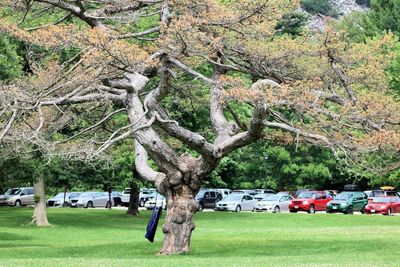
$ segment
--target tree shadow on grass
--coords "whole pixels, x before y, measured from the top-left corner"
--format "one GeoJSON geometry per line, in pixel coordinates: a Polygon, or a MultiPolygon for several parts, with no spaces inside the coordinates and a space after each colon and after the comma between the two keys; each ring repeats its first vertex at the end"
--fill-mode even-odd
{"type": "Polygon", "coordinates": [[[30,240],[33,238],[27,235],[23,235],[12,233],[4,232],[0,232],[0,242],[3,241],[11,241],[30,240]]]}

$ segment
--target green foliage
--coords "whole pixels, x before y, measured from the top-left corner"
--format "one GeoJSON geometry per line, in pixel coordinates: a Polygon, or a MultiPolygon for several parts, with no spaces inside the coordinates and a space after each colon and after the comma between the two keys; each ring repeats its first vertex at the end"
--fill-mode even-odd
{"type": "Polygon", "coordinates": [[[17,45],[10,40],[10,38],[0,33],[0,80],[11,80],[16,78],[22,75],[22,66],[21,61],[22,61],[21,57],[17,53],[17,45]]]}
{"type": "Polygon", "coordinates": [[[221,160],[219,167],[215,170],[207,181],[210,187],[221,186],[221,180],[231,188],[262,188],[267,187],[282,190],[293,190],[301,187],[318,188],[340,188],[344,183],[349,182],[346,180],[347,174],[341,174],[336,167],[336,162],[333,156],[329,150],[319,148],[307,145],[302,145],[297,148],[292,145],[283,146],[269,142],[261,141],[253,145],[237,150],[227,157],[221,160]],[[265,155],[268,155],[268,160],[265,160],[265,155]]]}
{"type": "Polygon", "coordinates": [[[394,93],[395,92],[399,97],[400,95],[400,49],[398,49],[397,57],[394,60],[390,65],[387,71],[387,74],[390,81],[390,86],[394,93]]]}
{"type": "Polygon", "coordinates": [[[320,14],[333,17],[337,17],[339,15],[338,14],[337,10],[333,7],[329,0],[301,0],[301,7],[308,12],[313,15],[320,14]]]}
{"type": "Polygon", "coordinates": [[[304,27],[306,24],[308,18],[306,14],[302,12],[298,12],[296,11],[288,14],[284,14],[280,20],[277,24],[275,28],[276,29],[278,34],[288,34],[293,36],[297,36],[301,34],[303,31],[304,27]]]}
{"type": "Polygon", "coordinates": [[[370,28],[370,34],[379,33],[383,31],[390,31],[398,35],[400,34],[400,0],[371,0],[371,11],[368,13],[366,23],[370,28]]]}

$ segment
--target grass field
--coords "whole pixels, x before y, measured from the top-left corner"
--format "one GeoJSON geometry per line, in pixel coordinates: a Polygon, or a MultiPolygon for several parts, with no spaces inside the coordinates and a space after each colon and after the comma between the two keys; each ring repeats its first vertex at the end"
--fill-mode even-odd
{"type": "Polygon", "coordinates": [[[197,227],[193,234],[192,243],[192,252],[188,255],[162,257],[156,255],[161,245],[162,233],[160,228],[154,244],[149,242],[143,237],[150,212],[144,212],[137,218],[128,217],[120,210],[89,209],[48,209],[48,216],[52,227],[40,228],[29,225],[32,208],[8,208],[2,207],[0,211],[0,266],[220,266],[400,266],[400,216],[383,216],[314,214],[219,213],[213,212],[196,213],[195,219],[197,227]]]}

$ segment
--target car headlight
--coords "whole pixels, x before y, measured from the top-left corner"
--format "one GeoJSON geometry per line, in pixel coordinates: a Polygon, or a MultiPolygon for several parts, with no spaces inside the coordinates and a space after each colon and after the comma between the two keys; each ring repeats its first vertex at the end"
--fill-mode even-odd
{"type": "Polygon", "coordinates": [[[305,205],[309,204],[309,201],[303,201],[304,206],[305,205]]]}
{"type": "Polygon", "coordinates": [[[341,203],[340,206],[343,207],[347,206],[347,203],[341,203]]]}
{"type": "Polygon", "coordinates": [[[385,209],[387,207],[385,206],[380,206],[380,209],[385,209]]]}

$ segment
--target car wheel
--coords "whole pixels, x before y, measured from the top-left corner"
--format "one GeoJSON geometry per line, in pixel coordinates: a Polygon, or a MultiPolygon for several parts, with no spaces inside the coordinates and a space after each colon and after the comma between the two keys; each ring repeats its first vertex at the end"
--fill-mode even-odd
{"type": "Polygon", "coordinates": [[[310,205],[310,207],[308,211],[308,213],[313,214],[315,213],[315,206],[314,205],[310,205]]]}
{"type": "Polygon", "coordinates": [[[360,211],[362,214],[365,214],[365,205],[360,211]]]}
{"type": "Polygon", "coordinates": [[[105,208],[111,208],[111,203],[109,200],[106,204],[105,208]]]}
{"type": "Polygon", "coordinates": [[[239,205],[237,206],[236,207],[235,212],[240,212],[241,210],[241,206],[239,205]]]}
{"type": "Polygon", "coordinates": [[[387,214],[389,216],[393,215],[392,214],[392,212],[391,208],[389,208],[387,214]]]}
{"type": "Polygon", "coordinates": [[[63,207],[68,207],[68,202],[64,202],[62,206],[63,207]]]}
{"type": "Polygon", "coordinates": [[[199,203],[199,209],[197,210],[202,211],[204,210],[204,206],[203,203],[199,203]]]}
{"type": "Polygon", "coordinates": [[[278,206],[277,205],[274,209],[274,213],[280,213],[280,207],[278,206]]]}
{"type": "Polygon", "coordinates": [[[353,207],[351,206],[349,206],[346,212],[346,214],[351,214],[349,215],[353,214],[353,207]]]}
{"type": "Polygon", "coordinates": [[[87,204],[86,208],[93,208],[93,202],[89,201],[87,204]]]}
{"type": "Polygon", "coordinates": [[[21,201],[20,200],[16,200],[14,205],[17,207],[20,207],[21,205],[21,201]]]}

